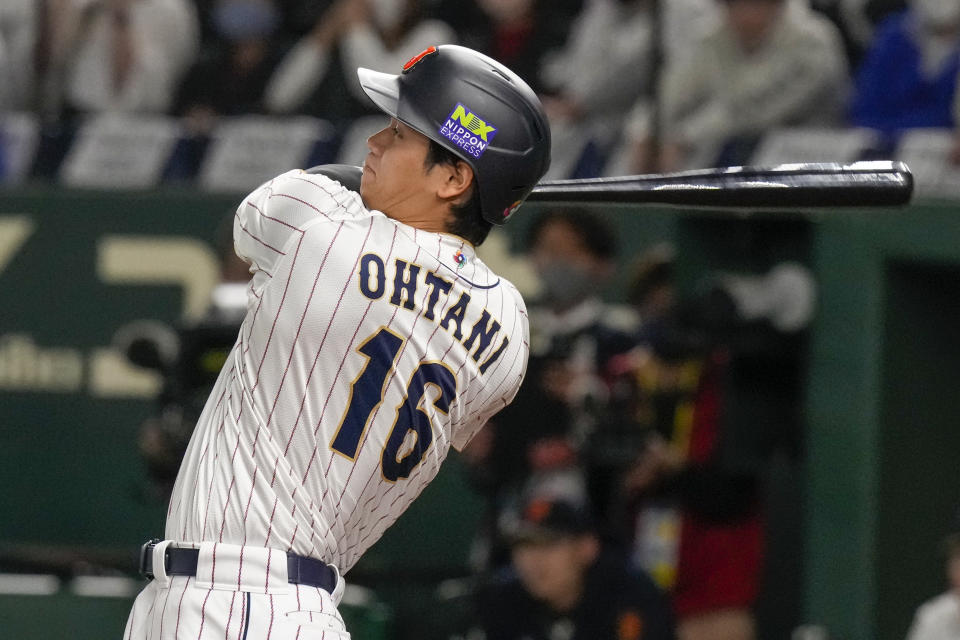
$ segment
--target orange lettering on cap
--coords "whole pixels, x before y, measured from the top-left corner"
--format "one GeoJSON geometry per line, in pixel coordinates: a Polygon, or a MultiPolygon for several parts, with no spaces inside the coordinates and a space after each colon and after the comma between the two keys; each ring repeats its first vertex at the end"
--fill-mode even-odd
{"type": "Polygon", "coordinates": [[[432,54],[438,53],[437,47],[432,46],[412,58],[403,65],[402,72],[405,73],[409,71],[424,58],[432,54]]]}

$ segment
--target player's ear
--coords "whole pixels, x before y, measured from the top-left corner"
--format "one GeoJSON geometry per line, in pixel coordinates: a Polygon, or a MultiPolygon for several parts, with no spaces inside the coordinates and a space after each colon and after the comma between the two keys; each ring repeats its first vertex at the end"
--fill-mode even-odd
{"type": "Polygon", "coordinates": [[[454,165],[444,165],[444,180],[438,191],[438,195],[441,199],[448,200],[458,200],[467,193],[474,181],[474,173],[472,167],[464,161],[458,160],[454,165]]]}

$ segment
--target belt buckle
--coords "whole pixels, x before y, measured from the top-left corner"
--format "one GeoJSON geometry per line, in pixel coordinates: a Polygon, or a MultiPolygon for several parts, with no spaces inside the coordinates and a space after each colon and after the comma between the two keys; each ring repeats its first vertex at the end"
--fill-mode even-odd
{"type": "Polygon", "coordinates": [[[153,550],[162,540],[158,538],[155,538],[142,545],[139,556],[139,570],[140,574],[149,579],[153,579],[154,575],[152,569],[152,560],[153,550]]]}

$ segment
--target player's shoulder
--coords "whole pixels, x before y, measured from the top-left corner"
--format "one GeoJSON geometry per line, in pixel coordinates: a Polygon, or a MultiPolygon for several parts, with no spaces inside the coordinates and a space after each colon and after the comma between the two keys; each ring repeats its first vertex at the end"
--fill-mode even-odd
{"type": "Polygon", "coordinates": [[[322,173],[311,173],[298,168],[279,175],[261,185],[257,191],[265,192],[270,201],[271,208],[286,208],[301,209],[318,217],[317,222],[370,216],[358,193],[349,189],[338,181],[322,173]]]}
{"type": "Polygon", "coordinates": [[[918,619],[928,623],[935,621],[939,623],[945,620],[955,619],[960,613],[960,599],[952,592],[948,591],[928,600],[919,606],[916,613],[918,619]]]}
{"type": "Polygon", "coordinates": [[[499,282],[504,289],[505,295],[514,303],[521,315],[526,316],[527,312],[526,304],[522,294],[514,283],[507,279],[501,276],[498,276],[499,282]]]}
{"type": "Polygon", "coordinates": [[[473,268],[464,270],[463,277],[470,285],[475,286],[479,284],[481,289],[495,290],[504,300],[506,304],[515,306],[522,316],[526,316],[527,311],[523,297],[516,285],[491,267],[480,255],[474,253],[467,263],[473,268]]]}
{"type": "Polygon", "coordinates": [[[321,199],[328,198],[335,199],[339,196],[344,196],[348,194],[356,194],[339,181],[325,173],[299,169],[294,169],[279,175],[268,182],[275,193],[280,193],[287,191],[297,195],[307,196],[311,199],[321,199]]]}

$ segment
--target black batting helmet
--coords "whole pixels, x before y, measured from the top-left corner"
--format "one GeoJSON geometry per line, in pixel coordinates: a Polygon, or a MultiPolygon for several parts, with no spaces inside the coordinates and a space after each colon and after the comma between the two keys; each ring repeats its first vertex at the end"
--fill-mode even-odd
{"type": "Polygon", "coordinates": [[[358,68],[359,81],[365,92],[380,109],[456,154],[473,168],[479,192],[483,218],[494,224],[503,224],[514,212],[547,170],[550,162],[550,134],[548,122],[539,99],[522,79],[503,65],[484,55],[470,49],[452,44],[429,48],[406,63],[400,75],[387,74],[364,68],[358,68]]]}

